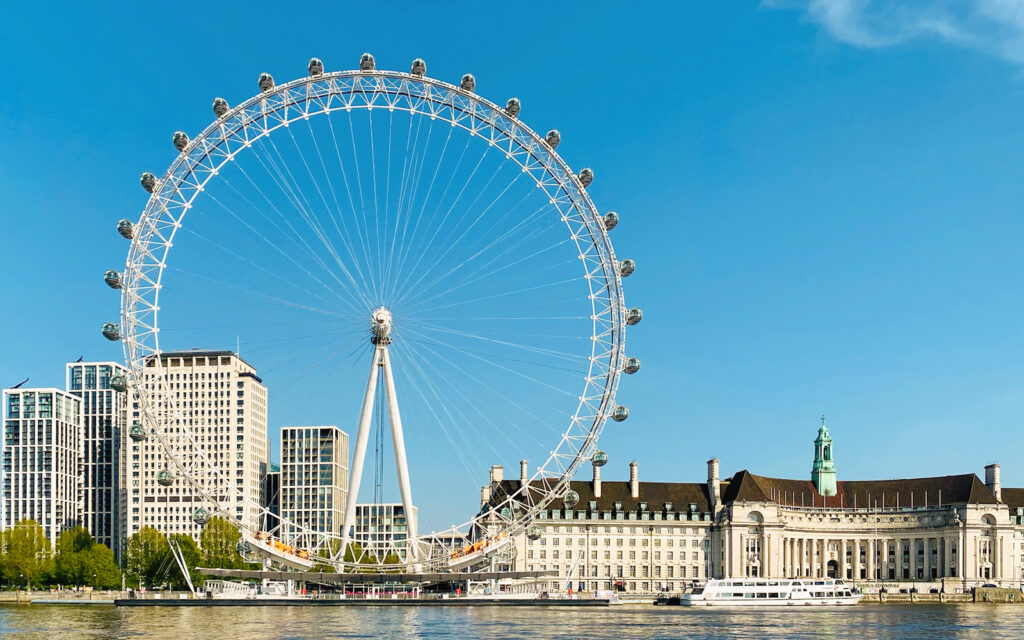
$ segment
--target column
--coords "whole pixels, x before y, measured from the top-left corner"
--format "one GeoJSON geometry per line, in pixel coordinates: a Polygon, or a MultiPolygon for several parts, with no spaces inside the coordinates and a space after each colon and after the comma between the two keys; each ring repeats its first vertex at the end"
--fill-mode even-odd
{"type": "Polygon", "coordinates": [[[875,568],[875,556],[876,540],[868,540],[866,543],[866,573],[867,579],[874,580],[875,574],[874,570],[875,568]]]}
{"type": "Polygon", "coordinates": [[[909,548],[910,552],[909,556],[910,572],[910,578],[913,579],[917,577],[917,539],[912,537],[909,541],[909,548]]]}
{"type": "Polygon", "coordinates": [[[931,552],[932,542],[932,538],[928,537],[923,539],[923,578],[926,580],[932,580],[932,575],[931,569],[932,567],[931,552]]]}

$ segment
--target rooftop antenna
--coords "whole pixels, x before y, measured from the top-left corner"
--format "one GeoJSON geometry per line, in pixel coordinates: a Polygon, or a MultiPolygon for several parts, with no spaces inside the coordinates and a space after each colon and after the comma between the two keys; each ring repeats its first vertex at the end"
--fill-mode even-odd
{"type": "Polygon", "coordinates": [[[79,356],[79,357],[75,362],[75,363],[79,363],[83,361],[83,356],[79,356]]]}
{"type": "Polygon", "coordinates": [[[29,378],[27,378],[12,387],[10,388],[12,389],[17,389],[29,381],[29,378]]]}
{"type": "Polygon", "coordinates": [[[239,336],[240,335],[236,334],[236,353],[235,351],[236,356],[239,356],[240,352],[240,341],[239,336]]]}

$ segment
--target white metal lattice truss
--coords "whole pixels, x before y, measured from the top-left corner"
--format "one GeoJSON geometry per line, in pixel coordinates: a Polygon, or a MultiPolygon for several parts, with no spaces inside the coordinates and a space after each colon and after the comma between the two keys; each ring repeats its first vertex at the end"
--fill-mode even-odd
{"type": "MultiPolygon", "coordinates": [[[[137,389],[146,428],[161,444],[173,466],[170,472],[186,481],[211,509],[233,519],[233,514],[219,505],[237,505],[237,488],[230,484],[178,413],[161,364],[158,317],[162,279],[174,239],[197,198],[227,163],[291,123],[341,111],[384,109],[400,111],[462,129],[503,154],[507,162],[514,163],[543,191],[577,249],[592,312],[592,347],[577,406],[561,438],[527,484],[511,494],[493,496],[492,507],[450,531],[418,536],[403,567],[421,570],[448,570],[469,566],[503,546],[516,533],[521,531],[551,502],[566,495],[574,472],[597,451],[596,443],[606,421],[616,409],[614,399],[621,372],[626,365],[624,353],[625,326],[634,319],[627,317],[620,272],[604,220],[588,195],[585,184],[545,140],[518,119],[518,108],[506,110],[464,88],[415,74],[369,69],[313,74],[276,87],[270,81],[267,90],[228,110],[225,104],[221,116],[194,139],[183,141],[180,155],[151,186],[152,195],[134,228],[122,283],[121,339],[130,373],[129,384],[137,389]],[[466,551],[459,539],[477,541],[475,548],[466,551]]],[[[301,539],[316,540],[301,558],[272,549],[243,526],[243,534],[250,547],[288,566],[312,566],[312,559],[332,564],[342,571],[354,568],[361,558],[344,558],[344,546],[338,538],[311,531],[301,539]]],[[[381,571],[400,568],[379,550],[367,549],[381,571]]],[[[341,276],[355,285],[355,275],[341,263],[341,276]]]]}

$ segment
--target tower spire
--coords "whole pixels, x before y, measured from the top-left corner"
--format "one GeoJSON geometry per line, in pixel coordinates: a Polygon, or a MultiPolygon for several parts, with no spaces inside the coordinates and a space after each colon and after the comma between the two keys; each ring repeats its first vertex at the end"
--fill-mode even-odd
{"type": "Polygon", "coordinates": [[[833,442],[826,425],[824,413],[821,415],[821,422],[815,442],[815,456],[812,471],[811,478],[818,493],[824,496],[833,496],[837,494],[836,470],[833,458],[833,442]]]}

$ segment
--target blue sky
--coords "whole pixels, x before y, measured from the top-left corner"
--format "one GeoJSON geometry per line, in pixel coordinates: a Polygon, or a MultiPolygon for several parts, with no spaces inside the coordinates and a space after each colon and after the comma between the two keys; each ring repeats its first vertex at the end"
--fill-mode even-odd
{"type": "MultiPolygon", "coordinates": [[[[707,457],[721,457],[723,470],[808,478],[819,414],[829,416],[840,480],[980,472],[984,463],[1002,461],[1004,483],[1024,487],[1024,467],[1013,459],[1024,446],[1020,420],[1024,404],[1021,282],[1024,185],[1019,178],[1024,141],[1021,18],[998,3],[908,3],[898,13],[874,2],[658,4],[632,15],[606,2],[562,3],[544,8],[421,3],[284,8],[279,4],[141,4],[99,10],[72,3],[7,7],[0,35],[2,66],[0,196],[0,384],[61,385],[65,360],[118,358],[121,350],[99,336],[99,323],[117,318],[117,297],[100,282],[103,270],[123,263],[126,244],[113,230],[118,217],[136,218],[146,201],[137,179],[142,170],[162,171],[174,156],[169,137],[176,128],[196,133],[209,122],[211,98],[221,94],[234,104],[255,93],[256,75],[267,70],[282,80],[303,75],[308,57],[320,56],[328,69],[352,68],[363,51],[373,51],[380,67],[405,70],[413,57],[426,58],[430,75],[452,81],[472,71],[478,92],[499,102],[514,94],[523,101],[523,119],[539,130],[561,129],[563,154],[573,166],[593,166],[598,177],[590,191],[600,208],[619,210],[623,221],[613,234],[617,253],[637,260],[638,270],[626,283],[627,302],[644,308],[644,322],[628,334],[629,353],[643,359],[642,372],[624,381],[618,398],[633,411],[629,422],[608,427],[601,445],[612,457],[606,478],[624,479],[628,460],[639,459],[642,480],[702,480],[707,457]]],[[[271,406],[271,433],[286,419],[271,406]]],[[[337,420],[352,433],[354,417],[337,420]]]]}

